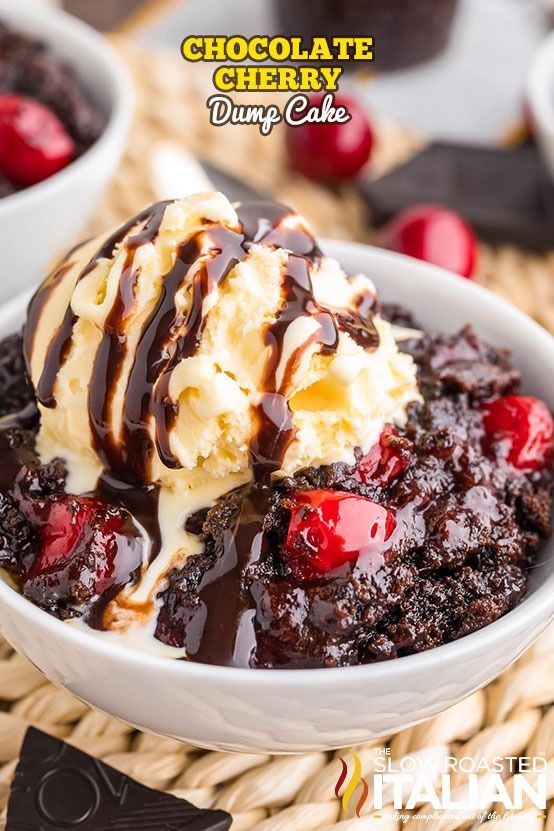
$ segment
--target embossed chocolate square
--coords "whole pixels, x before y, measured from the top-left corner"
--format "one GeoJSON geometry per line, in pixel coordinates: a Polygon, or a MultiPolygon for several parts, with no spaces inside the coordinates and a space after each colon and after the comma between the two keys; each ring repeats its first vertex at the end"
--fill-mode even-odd
{"type": "Polygon", "coordinates": [[[26,735],[10,793],[6,831],[58,831],[62,829],[85,829],[89,831],[108,831],[116,828],[120,831],[130,831],[139,827],[146,831],[228,831],[233,818],[225,812],[199,809],[187,801],[149,788],[83,752],[31,727],[26,735]]]}
{"type": "Polygon", "coordinates": [[[405,208],[422,203],[442,204],[462,214],[471,224],[482,239],[494,243],[507,243],[527,249],[543,251],[551,248],[554,232],[554,186],[550,180],[537,147],[531,144],[513,148],[474,146],[443,142],[436,142],[431,145],[389,173],[373,181],[361,179],[360,190],[370,209],[373,221],[378,227],[405,208]]]}

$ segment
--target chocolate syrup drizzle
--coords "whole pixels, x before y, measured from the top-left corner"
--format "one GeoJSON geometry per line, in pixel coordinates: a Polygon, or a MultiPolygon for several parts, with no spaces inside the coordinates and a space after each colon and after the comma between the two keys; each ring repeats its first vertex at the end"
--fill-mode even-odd
{"type": "MultiPolygon", "coordinates": [[[[86,240],[73,246],[67,254],[64,260],[49,276],[41,285],[29,303],[24,331],[24,355],[28,376],[31,377],[31,357],[34,346],[34,340],[39,321],[44,308],[58,284],[63,278],[74,266],[73,255],[90,241],[86,240]]],[[[61,324],[48,348],[58,357],[57,361],[51,360],[48,372],[45,365],[36,390],[37,400],[42,403],[49,402],[45,406],[55,407],[56,403],[53,394],[57,374],[55,369],[58,362],[62,365],[67,355],[68,346],[74,323],[70,307],[68,307],[61,324]]]]}
{"type": "MultiPolygon", "coordinates": [[[[121,442],[114,435],[111,425],[113,402],[127,352],[127,340],[124,331],[124,323],[135,307],[136,299],[135,293],[140,271],[133,267],[134,254],[139,247],[156,239],[168,202],[160,202],[145,211],[114,234],[104,245],[87,266],[82,276],[92,271],[99,259],[111,256],[114,248],[138,222],[144,221],[144,228],[128,237],[125,244],[125,258],[115,300],[104,324],[104,331],[93,366],[89,391],[89,419],[94,446],[105,470],[110,472],[111,478],[123,482],[132,481],[125,474],[128,460],[121,451],[121,442]]],[[[134,484],[147,485],[146,479],[137,477],[134,484]]]]}
{"type": "MultiPolygon", "coordinates": [[[[41,297],[39,302],[31,302],[28,310],[25,328],[24,351],[25,356],[31,356],[33,349],[35,336],[42,310],[44,306],[59,283],[76,263],[70,259],[72,251],[70,252],[65,259],[47,279],[40,288],[41,297]]],[[[27,372],[30,378],[31,372],[30,364],[26,363],[27,372]]]]}
{"type": "MultiPolygon", "coordinates": [[[[126,257],[115,302],[105,321],[103,336],[95,358],[89,390],[89,417],[95,448],[105,470],[98,490],[144,515],[151,509],[138,493],[151,492],[151,458],[156,451],[167,468],[180,467],[171,449],[170,436],[178,411],[169,394],[170,375],[179,362],[197,352],[206,322],[203,310],[205,300],[247,254],[254,243],[287,251],[282,280],[282,305],[275,321],[265,329],[264,339],[269,351],[261,399],[255,409],[256,430],[250,445],[252,484],[244,489],[239,514],[232,528],[226,532],[223,550],[212,569],[205,573],[199,589],[200,607],[187,626],[185,646],[190,659],[207,663],[248,666],[256,645],[253,599],[249,592],[243,593],[241,575],[262,556],[265,548],[264,520],[269,511],[271,474],[280,469],[287,450],[295,435],[293,416],[286,397],[288,383],[307,345],[316,342],[326,355],[336,352],[341,329],[366,349],[376,349],[380,339],[372,319],[360,306],[357,310],[324,308],[315,299],[309,271],[323,257],[311,233],[286,206],[256,202],[238,209],[239,225],[234,228],[206,221],[200,231],[179,247],[174,265],[164,277],[160,295],[143,327],[127,380],[124,396],[121,437],[115,437],[111,426],[113,401],[127,352],[124,322],[134,306],[138,273],[133,264],[135,249],[156,239],[167,203],[158,203],[132,219],[110,237],[83,270],[79,280],[92,271],[101,258],[111,257],[116,246],[125,240],[126,257]],[[289,325],[300,316],[311,316],[320,324],[315,333],[290,356],[279,385],[276,374],[283,357],[284,336],[289,325]],[[191,299],[186,313],[176,305],[176,294],[185,288],[191,299]],[[153,417],[155,425],[155,447],[148,427],[153,417]],[[128,232],[142,223],[142,228],[130,237],[128,232]]],[[[70,351],[75,317],[69,305],[61,325],[51,340],[37,391],[38,400],[46,407],[55,407],[55,381],[70,351]]],[[[43,289],[30,304],[30,319],[37,320],[47,298],[43,289]]],[[[149,530],[156,537],[155,554],[159,548],[159,533],[150,522],[149,530]]]]}

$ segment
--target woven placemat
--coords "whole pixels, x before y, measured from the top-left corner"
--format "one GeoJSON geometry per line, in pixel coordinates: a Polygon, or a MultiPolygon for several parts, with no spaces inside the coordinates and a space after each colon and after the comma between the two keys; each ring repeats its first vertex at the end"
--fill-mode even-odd
{"type": "MultiPolygon", "coordinates": [[[[0,826],[21,742],[30,724],[67,740],[148,785],[180,795],[199,806],[224,808],[234,814],[233,831],[332,831],[400,831],[391,804],[377,813],[369,797],[358,819],[346,812],[334,791],[341,768],[337,754],[313,753],[290,757],[203,752],[175,741],[141,733],[89,708],[66,691],[55,688],[21,656],[0,640],[0,807],[0,826]]],[[[255,127],[210,127],[204,101],[212,91],[210,75],[201,67],[183,65],[174,55],[142,53],[121,40],[117,45],[131,69],[137,84],[137,116],[124,162],[90,230],[99,231],[131,215],[155,197],[148,171],[152,148],[158,140],[173,139],[238,176],[249,176],[253,184],[303,212],[320,234],[364,241],[374,239],[360,200],[350,187],[333,193],[292,174],[286,167],[279,130],[263,139],[255,127]]],[[[432,720],[389,738],[392,759],[415,756],[437,760],[447,756],[483,758],[544,755],[547,761],[548,800],[554,799],[554,625],[502,678],[432,720]]],[[[554,254],[533,256],[509,247],[495,249],[482,245],[479,281],[507,297],[554,332],[554,254]]],[[[379,123],[377,147],[369,174],[381,173],[411,154],[423,142],[395,125],[379,123]]],[[[554,831],[554,806],[543,816],[531,805],[508,820],[492,820],[479,827],[492,831],[509,826],[510,831],[554,831]]],[[[473,826],[471,821],[438,811],[439,818],[421,822],[425,807],[410,820],[407,829],[426,827],[430,831],[452,831],[473,826]]],[[[353,748],[362,763],[362,775],[370,774],[375,763],[375,751],[386,739],[353,748]]],[[[348,750],[339,754],[348,760],[348,750]]]]}
{"type": "MultiPolygon", "coordinates": [[[[273,757],[267,755],[204,752],[168,739],[141,733],[89,708],[66,691],[52,686],[29,662],[0,641],[0,696],[5,708],[0,714],[0,805],[4,808],[23,736],[28,726],[32,724],[85,750],[149,786],[174,793],[202,807],[218,807],[232,812],[234,819],[232,831],[332,831],[400,831],[400,822],[394,819],[392,804],[376,813],[370,796],[357,819],[345,812],[334,791],[341,769],[339,755],[349,761],[349,751],[273,757]]],[[[403,757],[418,758],[433,770],[440,770],[440,762],[448,757],[483,758],[544,755],[547,761],[547,799],[554,799],[554,627],[549,628],[536,644],[499,680],[431,720],[397,734],[388,741],[392,759],[401,766],[403,757]]],[[[509,820],[509,831],[554,831],[554,806],[543,818],[532,805],[509,820]]],[[[427,831],[455,831],[473,825],[439,810],[440,818],[423,822],[414,816],[406,831],[424,827],[427,831]]],[[[371,773],[376,760],[376,748],[385,745],[386,739],[352,747],[360,760],[364,777],[371,773]]],[[[478,827],[491,831],[504,826],[493,820],[478,827]]],[[[451,798],[456,799],[457,791],[454,780],[451,798]]],[[[509,774],[505,785],[510,792],[509,774]]],[[[424,807],[418,814],[429,813],[424,807]]]]}

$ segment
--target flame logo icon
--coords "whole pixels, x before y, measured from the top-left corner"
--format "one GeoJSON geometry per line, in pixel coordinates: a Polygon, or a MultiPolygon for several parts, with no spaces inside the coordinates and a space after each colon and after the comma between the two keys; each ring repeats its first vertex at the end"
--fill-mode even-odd
{"type": "MultiPolygon", "coordinates": [[[[342,796],[342,807],[347,814],[351,799],[358,786],[362,784],[362,791],[355,808],[355,815],[360,818],[360,813],[367,799],[369,790],[368,784],[361,775],[362,771],[361,761],[356,753],[351,750],[351,755],[354,761],[354,768],[342,796]]],[[[335,796],[340,799],[340,790],[347,779],[348,771],[348,765],[342,756],[340,758],[342,768],[335,789],[335,796]]]]}

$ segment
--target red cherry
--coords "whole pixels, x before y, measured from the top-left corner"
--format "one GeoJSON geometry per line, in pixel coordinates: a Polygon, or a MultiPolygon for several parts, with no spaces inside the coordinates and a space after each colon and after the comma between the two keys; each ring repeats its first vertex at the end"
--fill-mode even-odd
{"type": "Polygon", "coordinates": [[[471,278],[475,270],[477,255],[477,241],[471,226],[458,214],[444,207],[432,205],[418,205],[401,211],[382,231],[382,243],[385,247],[447,269],[467,278],[471,278]]]}
{"type": "Polygon", "coordinates": [[[5,94],[0,96],[0,171],[14,183],[26,186],[38,183],[65,167],[75,155],[75,145],[62,123],[54,113],[35,100],[22,96],[5,94]]]}
{"type": "Polygon", "coordinates": [[[357,469],[360,479],[365,483],[373,482],[386,486],[408,468],[411,458],[411,452],[409,448],[398,440],[398,431],[391,425],[386,425],[378,441],[363,458],[358,465],[357,469]]]}
{"type": "Polygon", "coordinates": [[[32,572],[47,572],[66,562],[82,536],[85,527],[90,521],[92,512],[87,505],[79,504],[75,501],[65,500],[52,503],[48,510],[47,519],[40,529],[41,547],[40,554],[33,564],[32,572]]]}
{"type": "Polygon", "coordinates": [[[488,445],[496,447],[497,452],[516,468],[526,471],[535,470],[551,462],[554,455],[554,423],[550,412],[544,402],[532,396],[508,395],[483,405],[483,422],[487,437],[488,445]]]}
{"type": "Polygon", "coordinates": [[[108,562],[115,553],[116,543],[114,536],[122,527],[125,521],[122,513],[108,513],[107,505],[89,498],[65,497],[46,504],[39,510],[42,517],[40,528],[40,550],[29,571],[30,578],[49,573],[65,566],[82,544],[94,550],[98,548],[101,553],[99,567],[95,576],[97,584],[109,576],[110,568],[108,562]]]}
{"type": "Polygon", "coordinates": [[[292,510],[287,536],[284,547],[289,556],[287,561],[298,579],[309,578],[326,573],[358,558],[361,553],[376,550],[389,539],[396,525],[395,518],[389,510],[367,498],[342,492],[322,489],[293,493],[295,505],[292,510]]]}
{"type": "MultiPolygon", "coordinates": [[[[363,109],[356,101],[348,97],[334,95],[334,107],[344,106],[352,117],[345,123],[321,123],[309,122],[296,126],[288,126],[286,130],[286,145],[291,166],[307,177],[319,181],[329,181],[353,178],[367,162],[370,156],[374,140],[373,132],[363,109]]],[[[321,109],[325,95],[309,96],[309,106],[321,109]]]]}

